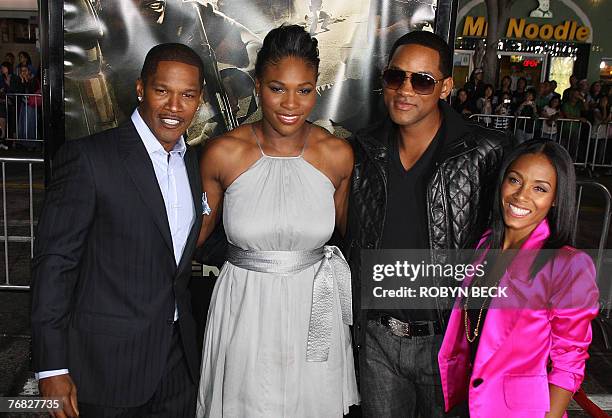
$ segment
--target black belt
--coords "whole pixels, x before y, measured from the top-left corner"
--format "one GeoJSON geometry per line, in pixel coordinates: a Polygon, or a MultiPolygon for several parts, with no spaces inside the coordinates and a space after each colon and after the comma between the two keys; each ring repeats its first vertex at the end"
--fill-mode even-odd
{"type": "Polygon", "coordinates": [[[414,321],[404,322],[385,314],[383,314],[374,319],[391,331],[391,333],[399,337],[403,337],[410,338],[414,336],[426,336],[442,334],[442,327],[439,321],[414,321]]]}

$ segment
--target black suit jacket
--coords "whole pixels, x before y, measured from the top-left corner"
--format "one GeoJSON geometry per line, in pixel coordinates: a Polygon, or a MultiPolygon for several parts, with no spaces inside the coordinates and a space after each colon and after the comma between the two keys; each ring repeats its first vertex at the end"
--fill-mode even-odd
{"type": "Polygon", "coordinates": [[[46,191],[45,203],[39,220],[33,261],[32,302],[33,369],[39,371],[68,368],[77,388],[79,401],[112,406],[135,406],[148,401],[159,383],[165,367],[172,337],[175,300],[178,308],[181,336],[192,379],[198,382],[199,362],[190,297],[187,287],[191,272],[191,260],[201,225],[202,193],[197,158],[194,151],[188,148],[184,158],[193,197],[195,217],[180,263],[177,268],[164,202],[150,158],[133,124],[129,123],[86,138],[67,142],[58,153],[53,166],[53,177],[46,191]]]}

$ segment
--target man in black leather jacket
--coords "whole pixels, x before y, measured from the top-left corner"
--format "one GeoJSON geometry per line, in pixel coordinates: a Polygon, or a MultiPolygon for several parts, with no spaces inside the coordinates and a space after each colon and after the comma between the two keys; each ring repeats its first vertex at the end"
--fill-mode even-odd
{"type": "Polygon", "coordinates": [[[510,139],[498,132],[467,122],[444,101],[453,88],[451,51],[443,39],[433,33],[417,31],[402,36],[393,46],[388,67],[383,74],[384,100],[389,116],[377,124],[357,133],[352,139],[355,156],[355,164],[349,208],[349,222],[346,253],[352,270],[354,310],[354,341],[359,352],[360,378],[364,417],[450,416],[444,414],[437,357],[451,302],[438,300],[431,309],[413,309],[368,311],[361,308],[361,249],[429,249],[438,250],[472,248],[486,227],[493,187],[504,148],[510,143],[510,139]]]}

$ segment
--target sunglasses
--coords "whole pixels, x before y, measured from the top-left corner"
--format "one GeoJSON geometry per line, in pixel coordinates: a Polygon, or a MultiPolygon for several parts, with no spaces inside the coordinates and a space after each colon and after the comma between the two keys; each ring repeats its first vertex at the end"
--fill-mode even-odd
{"type": "Polygon", "coordinates": [[[414,92],[420,95],[429,95],[433,93],[435,85],[444,79],[444,78],[437,80],[432,76],[426,73],[404,71],[397,69],[385,69],[382,75],[383,87],[395,90],[400,88],[406,79],[409,79],[414,92]]]}

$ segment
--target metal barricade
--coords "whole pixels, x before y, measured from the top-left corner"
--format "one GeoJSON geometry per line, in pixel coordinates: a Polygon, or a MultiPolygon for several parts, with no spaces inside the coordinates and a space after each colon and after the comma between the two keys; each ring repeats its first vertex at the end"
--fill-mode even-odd
{"type": "Polygon", "coordinates": [[[606,324],[612,323],[612,287],[610,282],[605,280],[609,275],[604,271],[610,267],[605,265],[605,257],[612,210],[612,196],[607,188],[599,182],[588,180],[578,180],[577,185],[577,199],[574,234],[579,232],[581,221],[585,230],[598,232],[589,236],[580,237],[586,242],[577,242],[581,247],[596,248],[596,252],[593,258],[595,264],[598,284],[602,306],[601,312],[594,323],[600,326],[606,348],[611,348],[606,324]],[[596,205],[596,212],[588,214],[589,209],[593,209],[591,205],[596,205]],[[595,228],[587,227],[590,222],[595,222],[595,228]],[[587,194],[590,202],[586,201],[587,194]]]}
{"type": "Polygon", "coordinates": [[[595,125],[592,131],[593,150],[592,167],[593,170],[600,168],[612,168],[612,148],[608,150],[612,145],[607,143],[612,139],[612,122],[595,125]]]}
{"type": "Polygon", "coordinates": [[[470,115],[470,119],[474,119],[478,123],[489,128],[501,130],[507,130],[514,131],[514,125],[515,117],[510,115],[498,115],[476,114],[470,115]]]}
{"type": "Polygon", "coordinates": [[[591,131],[592,127],[590,122],[573,119],[558,118],[553,120],[546,118],[539,118],[536,127],[535,137],[553,140],[565,148],[571,156],[575,166],[585,169],[587,169],[591,150],[591,131]]]}
{"type": "MultiPolygon", "coordinates": [[[[5,277],[0,286],[0,291],[4,290],[17,291],[29,291],[30,285],[16,284],[10,277],[11,260],[9,258],[9,243],[29,243],[29,254],[27,266],[29,268],[29,260],[33,257],[34,247],[34,229],[35,225],[34,214],[34,187],[33,165],[41,165],[41,174],[44,166],[44,160],[36,158],[27,159],[21,158],[0,158],[0,162],[2,174],[2,213],[3,227],[1,239],[4,245],[4,271],[5,277]],[[7,199],[7,187],[16,190],[22,190],[26,189],[28,193],[28,208],[10,208],[11,212],[27,211],[28,215],[28,219],[9,219],[9,207],[7,199]],[[12,178],[17,178],[17,172],[23,165],[27,165],[27,183],[18,181],[11,183],[7,182],[7,166],[9,166],[12,178]],[[9,227],[17,229],[22,229],[21,233],[13,234],[9,234],[9,227]],[[27,233],[22,232],[27,230],[27,233]]],[[[37,188],[43,189],[42,180],[37,188]]],[[[27,275],[29,279],[29,269],[28,268],[27,275]]]]}
{"type": "Polygon", "coordinates": [[[41,132],[42,114],[42,94],[36,94],[6,93],[5,105],[6,124],[5,131],[5,140],[20,143],[29,148],[35,148],[38,143],[43,143],[41,132]]]}
{"type": "Polygon", "coordinates": [[[512,132],[519,142],[543,138],[552,140],[563,146],[570,154],[576,167],[588,169],[592,158],[591,153],[591,132],[592,128],[590,122],[573,119],[560,119],[550,120],[546,118],[533,118],[525,116],[491,115],[481,114],[474,114],[469,117],[480,124],[490,128],[512,132]]]}

